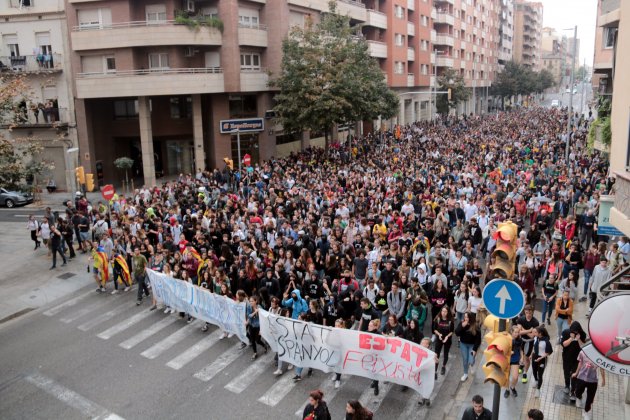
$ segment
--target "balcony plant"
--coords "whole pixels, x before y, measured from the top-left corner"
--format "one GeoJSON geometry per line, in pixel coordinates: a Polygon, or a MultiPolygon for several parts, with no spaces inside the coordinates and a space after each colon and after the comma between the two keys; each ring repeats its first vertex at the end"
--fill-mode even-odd
{"type": "Polygon", "coordinates": [[[194,15],[193,17],[186,12],[180,10],[175,12],[175,24],[186,25],[190,29],[196,32],[198,32],[202,26],[209,28],[214,28],[223,33],[224,26],[221,19],[215,16],[194,15]]]}
{"type": "Polygon", "coordinates": [[[121,169],[125,171],[125,188],[128,192],[129,187],[128,170],[132,168],[134,163],[134,160],[128,157],[122,157],[115,159],[113,163],[116,168],[121,169]]]}

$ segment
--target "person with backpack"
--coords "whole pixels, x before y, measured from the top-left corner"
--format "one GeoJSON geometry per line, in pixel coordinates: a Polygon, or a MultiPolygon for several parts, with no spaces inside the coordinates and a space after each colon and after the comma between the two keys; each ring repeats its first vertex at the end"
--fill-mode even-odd
{"type": "Polygon", "coordinates": [[[387,294],[387,302],[390,314],[395,315],[398,321],[404,321],[406,299],[405,298],[406,293],[404,290],[400,290],[398,282],[394,281],[391,286],[391,290],[387,294]]]}
{"type": "Polygon", "coordinates": [[[323,399],[324,395],[322,391],[318,390],[310,391],[309,397],[309,401],[304,410],[302,415],[303,420],[330,420],[332,419],[328,408],[326,403],[323,399]]]}
{"type": "Polygon", "coordinates": [[[362,406],[358,400],[348,400],[346,407],[346,413],[345,420],[373,420],[373,413],[366,408],[362,406]]]}
{"type": "Polygon", "coordinates": [[[549,334],[544,326],[538,326],[534,331],[534,337],[532,360],[532,368],[533,376],[536,382],[535,393],[535,398],[540,398],[540,391],[543,381],[543,376],[549,357],[553,352],[553,346],[551,343],[549,334]]]}

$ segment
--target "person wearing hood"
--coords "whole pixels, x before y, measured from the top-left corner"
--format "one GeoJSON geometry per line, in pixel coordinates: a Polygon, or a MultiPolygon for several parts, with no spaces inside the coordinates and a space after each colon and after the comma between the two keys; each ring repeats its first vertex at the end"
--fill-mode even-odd
{"type": "Polygon", "coordinates": [[[282,303],[283,306],[291,309],[291,315],[292,319],[298,319],[299,315],[308,312],[308,305],[305,300],[301,296],[299,289],[295,289],[291,292],[291,296],[287,293],[284,294],[284,299],[282,303]]]}
{"type": "Polygon", "coordinates": [[[577,383],[575,379],[571,380],[571,376],[576,372],[578,365],[578,357],[581,350],[581,346],[587,341],[587,335],[578,321],[573,321],[569,328],[564,329],[561,333],[561,342],[563,351],[562,353],[563,369],[565,385],[564,392],[570,395],[571,401],[575,401],[575,388],[577,383]]]}

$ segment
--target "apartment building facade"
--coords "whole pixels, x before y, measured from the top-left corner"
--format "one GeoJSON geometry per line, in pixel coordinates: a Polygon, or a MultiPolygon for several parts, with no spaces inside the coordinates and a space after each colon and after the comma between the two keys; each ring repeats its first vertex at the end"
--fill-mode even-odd
{"type": "Polygon", "coordinates": [[[501,0],[501,7],[499,19],[499,29],[498,60],[498,64],[499,70],[502,70],[504,65],[508,62],[512,60],[513,56],[514,24],[514,0],[501,0]]]}
{"type": "Polygon", "coordinates": [[[546,69],[552,74],[559,88],[566,89],[570,81],[570,73],[573,62],[573,47],[575,42],[576,70],[579,65],[578,59],[579,55],[579,38],[577,41],[562,34],[560,34],[553,28],[546,27],[542,30],[541,53],[541,69],[546,69]]]}
{"type": "Polygon", "coordinates": [[[604,95],[611,95],[613,88],[613,78],[615,63],[615,58],[617,49],[617,41],[621,12],[621,0],[598,0],[597,15],[597,25],[595,35],[593,70],[592,84],[594,92],[604,95]]]}
{"type": "Polygon", "coordinates": [[[71,88],[71,75],[67,41],[68,36],[64,8],[64,0],[0,0],[0,34],[2,41],[0,56],[0,78],[22,77],[27,86],[28,91],[17,97],[19,117],[17,124],[12,127],[0,127],[5,138],[40,142],[45,149],[34,159],[49,162],[51,169],[41,174],[44,179],[34,180],[39,183],[53,180],[59,189],[69,189],[73,187],[73,170],[77,157],[76,151],[67,151],[78,147],[73,98],[71,88]]]}
{"type": "MultiPolygon", "coordinates": [[[[156,177],[190,172],[206,167],[222,167],[224,156],[236,160],[237,135],[221,132],[220,121],[243,118],[264,118],[265,126],[261,132],[240,135],[242,156],[247,152],[255,163],[297,149],[318,133],[305,133],[301,142],[282,132],[282,128],[274,125],[272,114],[274,92],[268,86],[268,79],[280,71],[282,41],[293,25],[304,25],[306,19],[319,20],[320,13],[328,11],[328,0],[66,0],[73,84],[81,150],[80,163],[96,174],[100,183],[121,181],[123,175],[112,165],[116,157],[127,156],[134,159],[133,175],[143,177],[146,184],[154,185],[156,177]]],[[[352,25],[359,27],[373,57],[377,58],[389,86],[400,95],[400,110],[397,117],[380,125],[403,124],[434,117],[437,93],[437,78],[449,68],[454,68],[463,75],[474,95],[458,109],[459,113],[482,112],[488,108],[488,90],[497,70],[503,7],[497,0],[338,0],[337,11],[350,17],[352,25]]]]}
{"type": "Polygon", "coordinates": [[[543,16],[543,4],[540,2],[532,2],[525,0],[516,0],[514,8],[514,35],[513,54],[514,60],[536,71],[540,70],[542,32],[543,16]]]}

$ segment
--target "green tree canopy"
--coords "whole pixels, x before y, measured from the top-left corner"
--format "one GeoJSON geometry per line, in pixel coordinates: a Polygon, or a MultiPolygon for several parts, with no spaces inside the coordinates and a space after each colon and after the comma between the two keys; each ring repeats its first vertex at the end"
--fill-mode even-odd
{"type": "Polygon", "coordinates": [[[329,13],[323,13],[317,25],[308,19],[304,28],[293,27],[282,45],[283,56],[280,75],[270,82],[271,86],[278,88],[279,92],[275,97],[276,104],[274,108],[279,122],[283,125],[285,132],[300,132],[304,130],[321,131],[328,131],[334,124],[375,119],[379,117],[390,118],[398,111],[398,99],[396,94],[388,88],[380,68],[376,60],[369,55],[367,40],[355,34],[355,29],[350,26],[350,19],[337,13],[336,2],[332,1],[329,4],[329,13]]]}
{"type": "Polygon", "coordinates": [[[491,87],[491,94],[502,97],[509,97],[515,95],[528,95],[534,93],[540,93],[553,86],[554,82],[553,76],[549,71],[545,69],[539,72],[535,72],[530,68],[514,61],[509,61],[505,66],[503,70],[497,76],[491,87]]]}
{"type": "Polygon", "coordinates": [[[457,71],[449,68],[442,73],[438,78],[439,90],[445,92],[451,89],[451,98],[449,102],[447,94],[439,94],[436,103],[437,112],[441,114],[447,114],[450,108],[456,108],[459,103],[467,100],[471,93],[470,89],[466,87],[463,76],[457,71]]]}

